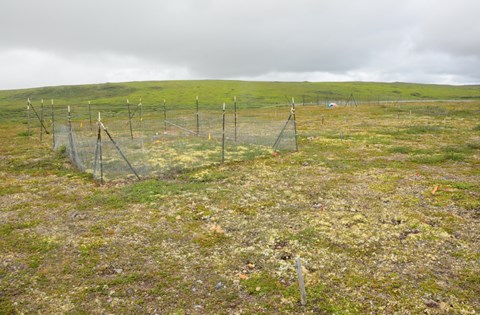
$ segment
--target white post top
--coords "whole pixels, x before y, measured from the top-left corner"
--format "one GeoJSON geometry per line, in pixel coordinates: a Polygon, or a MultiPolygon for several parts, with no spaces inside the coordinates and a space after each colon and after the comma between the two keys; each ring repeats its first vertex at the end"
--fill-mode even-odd
{"type": "Polygon", "coordinates": [[[99,111],[98,113],[98,120],[100,123],[101,119],[101,115],[99,111]]]}
{"type": "Polygon", "coordinates": [[[44,102],[43,97],[41,100],[42,105],[44,102]]]}
{"type": "Polygon", "coordinates": [[[29,97],[27,100],[28,104],[29,103],[31,102],[29,97]]]}
{"type": "Polygon", "coordinates": [[[164,99],[164,103],[166,103],[166,99],[164,99]]]}
{"type": "Polygon", "coordinates": [[[88,104],[91,105],[91,101],[88,101],[88,104]]]}
{"type": "Polygon", "coordinates": [[[127,104],[129,104],[129,100],[127,98],[127,104]]]}
{"type": "Polygon", "coordinates": [[[293,96],[292,98],[292,103],[294,104],[295,103],[294,98],[293,96]]]}
{"type": "Polygon", "coordinates": [[[238,100],[237,99],[235,95],[234,97],[234,101],[238,100]]]}
{"type": "Polygon", "coordinates": [[[197,94],[196,99],[198,102],[198,96],[197,94]]]}
{"type": "Polygon", "coordinates": [[[70,105],[68,105],[68,110],[69,114],[71,110],[70,108],[70,105]]]}
{"type": "Polygon", "coordinates": [[[225,103],[223,103],[223,111],[225,111],[225,103]]]}
{"type": "Polygon", "coordinates": [[[54,103],[54,100],[52,98],[51,100],[51,105],[55,104],[54,103]]]}

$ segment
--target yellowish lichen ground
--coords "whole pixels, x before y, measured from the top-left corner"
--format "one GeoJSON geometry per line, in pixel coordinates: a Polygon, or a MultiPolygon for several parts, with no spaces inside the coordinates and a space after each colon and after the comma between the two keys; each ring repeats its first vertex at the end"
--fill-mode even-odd
{"type": "Polygon", "coordinates": [[[30,139],[24,136],[25,126],[1,125],[0,167],[0,313],[143,314],[269,314],[273,313],[352,314],[474,314],[480,311],[480,125],[480,103],[439,104],[367,105],[329,110],[318,107],[297,107],[300,152],[222,165],[206,166],[175,174],[167,179],[150,179],[139,182],[113,182],[100,187],[87,175],[74,170],[63,156],[50,150],[48,143],[40,144],[36,135],[30,139]],[[301,306],[294,263],[295,257],[301,257],[307,289],[307,306],[301,306]]]}

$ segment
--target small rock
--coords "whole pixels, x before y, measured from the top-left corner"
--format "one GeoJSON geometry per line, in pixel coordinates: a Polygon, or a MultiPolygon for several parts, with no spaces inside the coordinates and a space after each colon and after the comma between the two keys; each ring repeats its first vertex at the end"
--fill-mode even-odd
{"type": "Polygon", "coordinates": [[[239,276],[240,279],[244,280],[248,279],[248,275],[244,274],[246,273],[241,273],[239,276]]]}
{"type": "Polygon", "coordinates": [[[261,290],[261,287],[256,287],[256,290],[257,292],[261,290]]]}
{"type": "Polygon", "coordinates": [[[118,274],[122,273],[123,271],[123,269],[119,268],[118,269],[114,269],[114,271],[118,274]]]}
{"type": "Polygon", "coordinates": [[[203,308],[203,306],[201,305],[194,305],[194,309],[197,310],[199,310],[203,308]]]}
{"type": "Polygon", "coordinates": [[[436,302],[432,300],[427,301],[425,304],[427,307],[435,308],[438,308],[439,306],[440,305],[436,302]]]}
{"type": "Polygon", "coordinates": [[[280,259],[283,260],[288,260],[292,258],[293,256],[293,254],[289,252],[285,252],[287,251],[283,252],[280,255],[280,259]]]}
{"type": "Polygon", "coordinates": [[[86,215],[84,214],[82,214],[76,211],[74,211],[71,215],[71,219],[74,220],[81,220],[86,218],[86,215]]]}
{"type": "Polygon", "coordinates": [[[131,288],[129,288],[125,290],[126,297],[127,296],[133,296],[134,294],[134,290],[131,288]]]}

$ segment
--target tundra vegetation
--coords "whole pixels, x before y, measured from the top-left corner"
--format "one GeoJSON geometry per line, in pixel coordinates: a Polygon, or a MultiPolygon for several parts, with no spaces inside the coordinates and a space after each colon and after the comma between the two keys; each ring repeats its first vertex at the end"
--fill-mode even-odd
{"type": "Polygon", "coordinates": [[[49,88],[0,92],[1,117],[0,162],[0,314],[57,313],[82,314],[108,313],[211,314],[215,313],[254,314],[284,313],[343,314],[381,313],[476,314],[480,309],[480,102],[374,103],[328,109],[315,104],[297,105],[299,152],[264,156],[260,158],[202,166],[139,181],[127,180],[98,185],[90,175],[74,169],[62,150],[52,151],[48,136],[39,142],[38,127],[29,138],[26,132],[25,99],[54,98],[64,105],[69,98],[79,103],[92,98],[107,104],[124,101],[124,97],[163,100],[162,92],[176,94],[180,103],[204,90],[215,101],[230,98],[242,86],[247,106],[285,102],[283,93],[301,99],[305,86],[324,95],[328,92],[346,95],[399,95],[406,99],[425,95],[432,99],[480,98],[479,87],[452,87],[392,84],[354,83],[336,84],[191,81],[187,82],[157,82],[49,88]],[[301,258],[307,296],[307,305],[301,305],[295,262],[296,256],[301,258]]]}

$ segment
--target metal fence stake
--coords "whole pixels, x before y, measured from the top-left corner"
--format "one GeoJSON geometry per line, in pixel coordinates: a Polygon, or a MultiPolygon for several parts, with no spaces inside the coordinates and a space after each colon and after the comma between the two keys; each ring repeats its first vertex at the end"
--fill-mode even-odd
{"type": "Polygon", "coordinates": [[[225,103],[223,103],[222,123],[222,163],[224,163],[225,157],[225,103]]]}
{"type": "Polygon", "coordinates": [[[198,137],[199,133],[199,105],[198,96],[196,96],[196,134],[198,137]]]}
{"type": "Polygon", "coordinates": [[[42,99],[41,100],[40,118],[41,123],[40,130],[40,142],[44,141],[43,140],[43,130],[42,125],[44,125],[44,100],[42,99]]]}
{"type": "Polygon", "coordinates": [[[129,100],[127,99],[128,116],[129,120],[129,126],[131,139],[133,139],[133,135],[132,124],[131,119],[132,117],[131,113],[129,100]]]}
{"type": "Polygon", "coordinates": [[[54,107],[54,103],[52,98],[51,101],[51,110],[52,128],[52,149],[55,149],[56,144],[55,131],[55,124],[54,107]]]}
{"type": "Polygon", "coordinates": [[[236,143],[237,140],[237,99],[235,95],[234,98],[234,129],[235,127],[234,133],[234,137],[236,143]]]}
{"type": "Polygon", "coordinates": [[[30,99],[28,99],[27,106],[27,134],[29,138],[31,134],[30,127],[30,99]]]}

